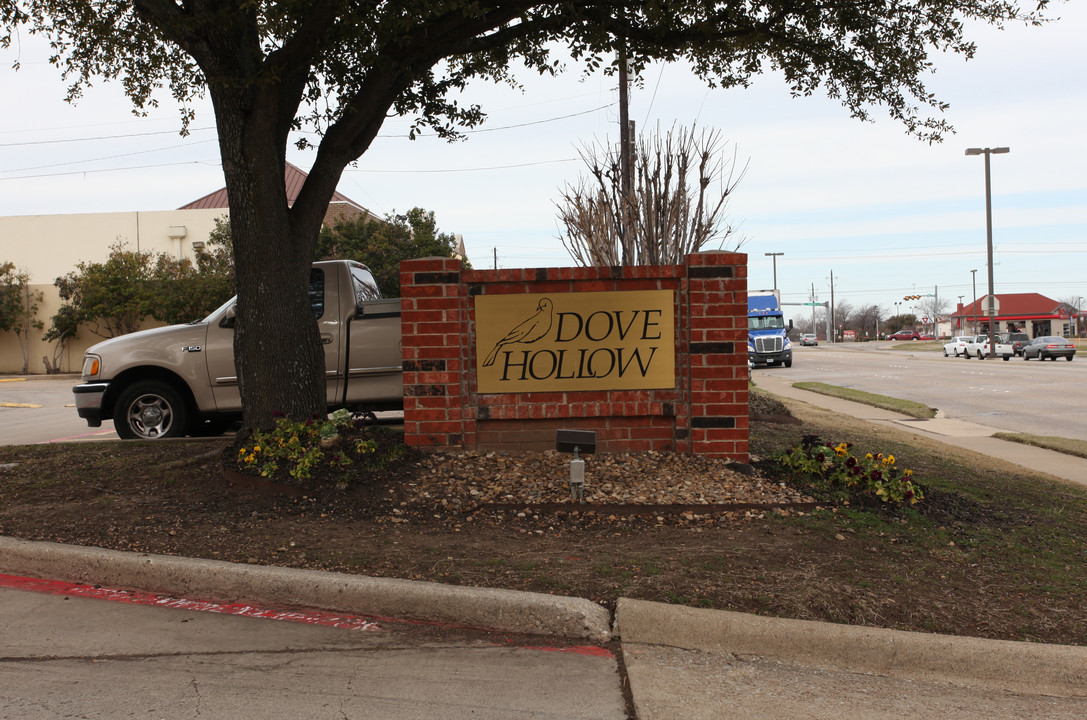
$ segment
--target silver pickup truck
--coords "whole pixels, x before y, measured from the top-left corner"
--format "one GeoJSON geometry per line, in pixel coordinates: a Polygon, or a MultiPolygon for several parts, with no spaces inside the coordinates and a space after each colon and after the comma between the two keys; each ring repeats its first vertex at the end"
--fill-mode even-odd
{"type": "MultiPolygon", "coordinates": [[[[235,302],[233,298],[202,320],[188,324],[151,329],[106,340],[89,348],[83,359],[82,383],[73,389],[78,414],[93,428],[112,418],[117,435],[126,439],[152,439],[221,432],[239,417],[242,407],[234,360],[235,302]]],[[[402,409],[403,405],[400,299],[383,299],[370,270],[354,261],[325,261],[312,265],[309,293],[325,353],[328,408],[402,409]]]]}

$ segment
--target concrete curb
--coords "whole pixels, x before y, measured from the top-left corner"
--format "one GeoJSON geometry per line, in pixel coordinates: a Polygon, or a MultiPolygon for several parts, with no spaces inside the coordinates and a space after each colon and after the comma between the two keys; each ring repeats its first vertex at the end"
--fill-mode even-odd
{"type": "Polygon", "coordinates": [[[12,573],[196,598],[297,606],[363,615],[445,623],[500,631],[581,639],[602,643],[611,639],[609,611],[585,599],[500,589],[459,587],[434,583],[214,561],[30,541],[0,536],[0,572],[12,573]]]}
{"type": "Polygon", "coordinates": [[[1027,694],[1047,694],[1066,697],[1087,697],[1087,647],[1054,645],[929,634],[799,620],[772,618],[726,611],[700,609],[622,598],[617,606],[614,631],[625,645],[639,643],[738,655],[750,655],[781,662],[827,669],[957,684],[1027,694]]]}

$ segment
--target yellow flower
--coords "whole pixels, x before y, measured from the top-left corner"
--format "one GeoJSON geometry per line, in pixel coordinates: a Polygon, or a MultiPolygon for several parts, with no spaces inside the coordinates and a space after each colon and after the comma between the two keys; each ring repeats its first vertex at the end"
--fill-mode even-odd
{"type": "Polygon", "coordinates": [[[259,445],[255,445],[252,452],[257,453],[261,451],[261,447],[259,445]]]}

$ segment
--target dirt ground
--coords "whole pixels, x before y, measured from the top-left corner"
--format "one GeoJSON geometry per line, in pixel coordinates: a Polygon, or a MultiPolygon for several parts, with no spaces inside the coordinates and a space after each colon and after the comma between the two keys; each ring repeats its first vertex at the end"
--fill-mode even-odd
{"type": "Polygon", "coordinates": [[[876,446],[907,458],[921,478],[932,472],[1009,473],[1007,467],[894,430],[872,427],[804,405],[789,403],[795,418],[775,416],[753,422],[754,474],[706,458],[658,453],[588,457],[586,503],[573,502],[567,484],[569,456],[555,454],[423,453],[413,451],[347,491],[289,492],[222,473],[229,439],[0,447],[0,535],[135,551],[582,596],[612,607],[620,596],[789,617],[989,637],[1087,644],[1087,609],[1067,592],[1025,593],[1021,569],[968,552],[969,538],[1032,519],[942,492],[929,491],[927,514],[855,513],[820,505],[773,474],[765,457],[813,431],[876,446]]]}

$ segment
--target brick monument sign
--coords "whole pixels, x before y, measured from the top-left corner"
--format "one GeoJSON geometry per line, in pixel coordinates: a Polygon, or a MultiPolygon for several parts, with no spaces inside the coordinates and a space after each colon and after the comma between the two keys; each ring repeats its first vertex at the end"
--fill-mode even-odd
{"type": "Polygon", "coordinates": [[[541,450],[554,447],[556,429],[595,430],[598,451],[615,452],[648,450],[685,452],[748,461],[748,402],[746,254],[708,251],[687,256],[682,266],[584,267],[462,271],[459,260],[428,257],[401,263],[405,439],[409,445],[486,449],[541,450]]]}

